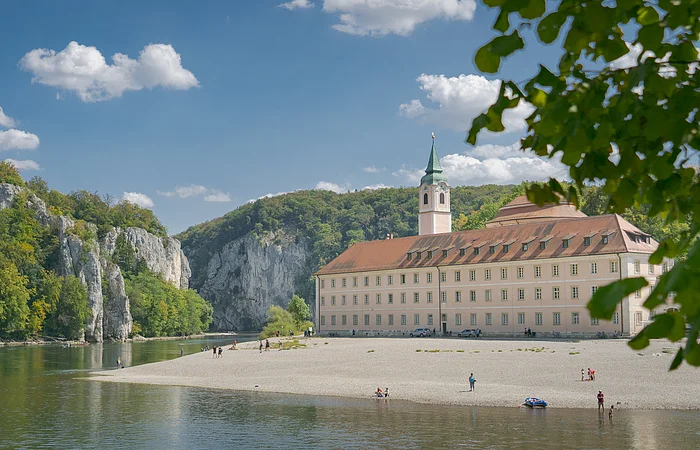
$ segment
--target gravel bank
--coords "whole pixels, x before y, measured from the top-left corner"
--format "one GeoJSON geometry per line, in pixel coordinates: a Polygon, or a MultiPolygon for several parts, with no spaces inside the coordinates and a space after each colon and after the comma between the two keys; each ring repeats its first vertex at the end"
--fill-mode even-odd
{"type": "Polygon", "coordinates": [[[542,397],[556,408],[596,408],[596,393],[601,389],[606,397],[606,404],[627,409],[700,409],[700,370],[685,364],[675,372],[667,372],[674,354],[663,352],[664,348],[674,349],[665,341],[652,342],[650,347],[641,352],[632,351],[623,340],[606,340],[573,342],[528,340],[520,341],[438,339],[422,338],[317,338],[299,340],[306,348],[277,351],[277,339],[271,339],[272,351],[259,353],[255,342],[239,344],[239,350],[225,350],[222,358],[214,359],[211,352],[199,353],[168,361],[119,370],[95,373],[91,380],[285,393],[307,395],[322,395],[369,398],[378,386],[389,387],[390,397],[422,403],[491,406],[517,406],[528,396],[542,397]],[[596,370],[596,382],[581,382],[581,368],[596,370]],[[467,378],[472,371],[477,379],[475,392],[468,392],[467,378]]]}

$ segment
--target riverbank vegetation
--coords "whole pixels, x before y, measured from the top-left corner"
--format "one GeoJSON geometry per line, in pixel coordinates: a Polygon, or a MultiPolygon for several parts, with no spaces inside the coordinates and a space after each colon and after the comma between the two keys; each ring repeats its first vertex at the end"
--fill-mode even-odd
{"type": "Polygon", "coordinates": [[[276,305],[271,306],[268,310],[268,322],[265,326],[260,334],[260,339],[274,337],[279,333],[280,336],[286,336],[292,333],[295,335],[303,333],[314,325],[308,320],[311,316],[309,308],[304,299],[295,294],[286,310],[276,305]]]}
{"type": "MultiPolygon", "coordinates": [[[[80,339],[90,314],[86,286],[75,276],[59,276],[59,258],[60,244],[57,231],[53,225],[41,225],[28,205],[32,193],[44,200],[50,213],[67,215],[75,220],[75,226],[68,231],[89,246],[96,245],[99,238],[115,227],[141,227],[159,236],[166,236],[165,228],[151,211],[126,202],[114,203],[112,198],[85,191],[77,191],[67,195],[49,188],[44,181],[38,178],[25,182],[15,168],[6,162],[0,162],[0,182],[22,187],[11,207],[0,210],[0,338],[24,340],[31,337],[46,336],[70,339],[80,339]]],[[[135,320],[133,334],[140,333],[146,336],[186,335],[200,333],[208,329],[212,315],[212,307],[193,290],[180,290],[148,270],[144,261],[136,257],[134,248],[119,238],[112,260],[121,267],[135,320]]]]}

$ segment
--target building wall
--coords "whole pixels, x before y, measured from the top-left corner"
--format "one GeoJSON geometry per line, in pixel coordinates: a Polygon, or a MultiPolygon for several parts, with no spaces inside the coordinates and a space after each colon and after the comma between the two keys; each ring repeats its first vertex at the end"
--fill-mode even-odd
{"type": "Polygon", "coordinates": [[[565,335],[594,335],[601,330],[610,335],[615,331],[635,334],[649,321],[648,312],[640,306],[650,291],[648,287],[628,297],[612,322],[592,321],[586,307],[594,290],[626,276],[646,276],[651,285],[661,273],[661,265],[654,266],[654,274],[649,274],[648,255],[628,253],[567,258],[477,264],[456,266],[352,273],[320,276],[317,280],[317,329],[324,333],[348,333],[354,330],[360,333],[407,333],[419,327],[441,330],[444,318],[445,329],[454,333],[467,329],[480,328],[485,335],[519,335],[527,328],[544,335],[555,332],[565,335]],[[555,314],[559,315],[559,324],[555,323],[555,314]],[[638,261],[639,273],[634,272],[638,261]],[[491,324],[486,323],[490,313],[491,324]],[[555,298],[555,287],[559,298],[555,298]]]}

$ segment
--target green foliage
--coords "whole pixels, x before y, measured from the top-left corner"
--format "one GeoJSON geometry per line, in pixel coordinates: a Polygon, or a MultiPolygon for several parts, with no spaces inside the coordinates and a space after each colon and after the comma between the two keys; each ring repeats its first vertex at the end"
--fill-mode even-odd
{"type": "MultiPolygon", "coordinates": [[[[276,233],[281,229],[294,240],[305,243],[312,252],[304,277],[304,284],[296,286],[297,293],[304,298],[310,298],[314,296],[311,274],[339,254],[350,245],[358,242],[383,238],[390,232],[396,237],[417,235],[418,200],[415,188],[389,188],[378,190],[337,194],[327,191],[302,191],[260,200],[242,206],[220,218],[190,228],[176,237],[181,240],[193,267],[192,286],[202,286],[206,277],[206,262],[228,242],[242,237],[251,232],[261,237],[271,232],[276,233]]],[[[485,185],[477,187],[454,187],[451,192],[451,204],[454,217],[479,209],[483,204],[512,191],[514,186],[485,185]]]]}
{"type": "Polygon", "coordinates": [[[20,186],[24,186],[24,182],[18,170],[10,162],[0,161],[0,183],[5,183],[12,184],[20,186]]]}
{"type": "MultiPolygon", "coordinates": [[[[684,360],[700,367],[700,347],[697,342],[700,328],[700,244],[697,238],[700,227],[700,180],[694,167],[700,147],[700,125],[697,116],[700,98],[697,42],[700,38],[700,2],[663,0],[651,3],[641,0],[621,0],[616,2],[563,0],[552,7],[545,17],[544,0],[501,1],[485,0],[486,5],[499,8],[499,15],[493,28],[500,34],[476,53],[475,62],[480,70],[493,73],[498,70],[501,60],[524,46],[517,29],[532,28],[543,43],[551,44],[561,37],[563,48],[557,68],[552,71],[540,64],[539,73],[521,87],[510,81],[503,82],[497,102],[473,121],[467,142],[475,144],[479,130],[502,131],[502,113],[524,101],[536,107],[527,121],[528,130],[520,145],[542,156],[560,156],[574,184],[567,189],[555,180],[528,188],[528,198],[541,204],[562,195],[579,205],[578,193],[592,182],[600,182],[607,197],[607,210],[619,213],[640,212],[664,240],[649,261],[654,263],[688,254],[677,261],[672,270],[662,276],[646,306],[657,305],[673,293],[690,330],[687,342],[672,364],[673,369],[684,360]],[[637,36],[630,44],[637,46],[636,66],[625,68],[605,65],[633,51],[623,37],[637,36]]],[[[660,314],[631,345],[646,346],[649,337],[665,337],[673,341],[678,335],[677,317],[660,314]]],[[[591,312],[605,318],[612,303],[622,301],[625,289],[614,288],[592,298],[591,312]]]]}
{"type": "MultiPolygon", "coordinates": [[[[279,331],[280,336],[287,336],[291,330],[295,335],[303,332],[314,325],[304,319],[300,321],[295,320],[294,313],[279,306],[273,305],[268,310],[268,321],[260,334],[261,339],[272,337],[279,331]]],[[[293,308],[290,302],[290,308],[296,310],[304,308],[299,305],[299,300],[306,305],[303,299],[295,295],[292,300],[297,299],[293,308]]],[[[309,313],[306,317],[307,319],[310,315],[309,313]]],[[[308,313],[308,306],[306,310],[308,313]]]]}
{"type": "Polygon", "coordinates": [[[291,300],[287,310],[292,316],[294,320],[298,328],[311,317],[311,313],[307,304],[304,299],[296,295],[294,295],[291,300]]]}
{"type": "Polygon", "coordinates": [[[212,321],[213,307],[192,290],[179,289],[162,279],[162,277],[149,271],[145,270],[130,278],[125,279],[126,291],[131,303],[134,326],[133,333],[139,332],[147,337],[159,336],[190,335],[200,333],[207,329],[212,321]]]}
{"type": "Polygon", "coordinates": [[[29,309],[27,304],[30,298],[30,292],[27,287],[29,281],[27,277],[20,274],[15,265],[11,263],[0,264],[0,335],[5,337],[20,336],[24,335],[29,315],[29,309]]]}
{"type": "Polygon", "coordinates": [[[88,303],[88,295],[86,286],[81,283],[79,279],[71,275],[63,279],[63,283],[55,310],[47,317],[46,331],[52,335],[62,337],[69,339],[82,339],[84,336],[84,329],[91,312],[88,303]]]}

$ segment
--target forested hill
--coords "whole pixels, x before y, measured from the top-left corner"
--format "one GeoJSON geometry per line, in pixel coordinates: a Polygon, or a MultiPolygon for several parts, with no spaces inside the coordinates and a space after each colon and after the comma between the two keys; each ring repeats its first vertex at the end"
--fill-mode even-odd
{"type": "Polygon", "coordinates": [[[25,182],[15,168],[6,162],[0,161],[0,339],[25,339],[40,336],[44,337],[100,341],[104,339],[124,339],[133,334],[152,336],[191,334],[206,330],[211,320],[211,306],[188,287],[190,268],[177,240],[167,237],[165,229],[152,212],[125,201],[114,202],[112,198],[87,191],[77,191],[65,194],[49,188],[44,180],[37,177],[25,182]]]}
{"type": "MultiPolygon", "coordinates": [[[[244,330],[259,329],[265,322],[265,314],[270,305],[286,306],[293,294],[301,294],[310,304],[313,299],[312,273],[339,254],[354,242],[384,238],[388,232],[400,237],[417,234],[418,203],[417,188],[388,188],[339,194],[322,190],[301,191],[255,201],[242,206],[222,217],[190,228],[176,237],[182,242],[183,250],[189,259],[192,270],[191,286],[214,305],[214,328],[244,330]]],[[[526,184],[504,186],[452,187],[453,230],[481,228],[498,213],[498,209],[518,195],[524,194],[526,184]]],[[[649,220],[643,208],[622,213],[624,217],[659,240],[678,235],[685,225],[667,227],[660,219],[649,220]]],[[[606,214],[607,196],[598,188],[591,188],[580,194],[582,211],[589,215],[606,214]]]]}
{"type": "MultiPolygon", "coordinates": [[[[206,275],[205,264],[212,254],[229,242],[240,238],[252,232],[259,237],[282,230],[296,238],[308,242],[314,260],[309,261],[310,269],[316,269],[332,259],[354,242],[379,239],[392,232],[396,238],[418,234],[418,201],[416,188],[386,188],[377,190],[367,190],[338,194],[330,191],[318,190],[299,191],[269,198],[265,198],[246,204],[219,218],[191,227],[175,237],[180,240],[193,268],[193,286],[201,286],[206,275]]],[[[517,193],[524,192],[520,186],[508,185],[484,185],[476,187],[454,187],[451,192],[453,217],[457,219],[461,215],[469,215],[484,205],[514,197],[517,193]]]]}

